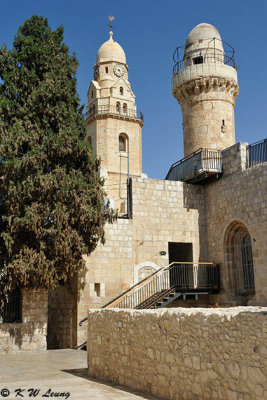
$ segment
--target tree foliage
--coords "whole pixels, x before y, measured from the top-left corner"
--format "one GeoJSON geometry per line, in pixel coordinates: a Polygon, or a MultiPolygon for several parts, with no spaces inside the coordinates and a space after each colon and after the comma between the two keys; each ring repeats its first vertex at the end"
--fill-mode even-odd
{"type": "Polygon", "coordinates": [[[75,55],[71,56],[68,48],[63,41],[63,26],[52,32],[46,19],[34,15],[20,27],[15,37],[12,50],[8,50],[5,46],[0,47],[0,234],[0,291],[10,290],[18,284],[27,287],[53,287],[60,281],[65,280],[83,266],[82,254],[93,252],[99,240],[104,241],[104,225],[106,220],[114,218],[104,207],[103,183],[99,177],[99,161],[92,157],[90,148],[85,139],[85,122],[77,94],[75,73],[78,65],[75,55]]]}

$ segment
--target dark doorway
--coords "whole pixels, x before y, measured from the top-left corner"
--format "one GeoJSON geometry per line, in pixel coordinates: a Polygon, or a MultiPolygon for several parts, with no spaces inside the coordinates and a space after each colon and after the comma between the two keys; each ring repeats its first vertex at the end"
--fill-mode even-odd
{"type": "Polygon", "coordinates": [[[179,264],[175,264],[170,267],[170,286],[175,287],[180,290],[184,291],[188,290],[193,282],[193,265],[183,264],[181,263],[186,262],[192,262],[193,260],[192,243],[172,242],[168,242],[169,258],[169,264],[177,262],[179,264]]]}
{"type": "Polygon", "coordinates": [[[193,260],[192,243],[173,242],[169,242],[168,244],[169,256],[169,263],[176,262],[193,262],[193,260]]]}

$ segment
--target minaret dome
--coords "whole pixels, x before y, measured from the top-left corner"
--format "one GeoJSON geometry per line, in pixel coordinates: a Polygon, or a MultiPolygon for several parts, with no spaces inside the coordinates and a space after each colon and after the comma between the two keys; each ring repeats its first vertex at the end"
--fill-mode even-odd
{"type": "Polygon", "coordinates": [[[201,23],[191,30],[186,40],[185,45],[185,49],[184,56],[187,60],[187,58],[192,58],[196,57],[200,55],[212,56],[216,55],[217,57],[224,56],[224,51],[222,42],[221,37],[217,29],[213,26],[209,24],[205,23],[201,23]]]}

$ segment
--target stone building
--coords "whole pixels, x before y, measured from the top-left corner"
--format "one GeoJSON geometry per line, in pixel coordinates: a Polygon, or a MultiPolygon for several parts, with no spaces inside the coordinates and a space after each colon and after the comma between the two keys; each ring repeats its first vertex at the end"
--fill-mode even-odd
{"type": "MultiPolygon", "coordinates": [[[[111,207],[117,209],[119,217],[115,223],[106,226],[106,243],[98,247],[86,260],[86,269],[73,279],[71,286],[61,287],[48,295],[48,344],[50,348],[81,346],[86,339],[86,323],[79,327],[79,323],[87,314],[87,309],[100,307],[118,296],[116,300],[107,306],[136,307],[146,302],[158,293],[163,293],[165,297],[156,297],[156,306],[188,306],[267,305],[267,261],[267,212],[266,203],[267,181],[267,140],[251,145],[235,142],[234,106],[238,91],[238,83],[233,51],[223,42],[217,29],[203,22],[190,32],[184,46],[176,49],[177,62],[174,67],[172,83],[173,95],[181,106],[183,117],[184,158],[171,166],[165,180],[149,179],[142,172],[142,145],[141,140],[143,116],[137,109],[129,80],[125,52],[114,39],[111,31],[109,40],[100,47],[94,68],[94,77],[88,90],[87,123],[87,140],[91,143],[94,154],[101,159],[101,170],[111,207]],[[140,280],[145,280],[133,288],[140,280]]],[[[0,337],[8,334],[2,329],[5,324],[0,326],[0,337]]]]}

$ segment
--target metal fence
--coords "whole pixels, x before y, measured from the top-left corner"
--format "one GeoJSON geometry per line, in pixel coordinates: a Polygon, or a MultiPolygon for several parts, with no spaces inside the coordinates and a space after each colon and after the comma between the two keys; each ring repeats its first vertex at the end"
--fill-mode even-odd
{"type": "Polygon", "coordinates": [[[7,296],[1,295],[0,308],[0,323],[20,323],[21,321],[22,315],[21,308],[22,304],[21,291],[22,290],[18,289],[8,294],[7,296]]]}
{"type": "Polygon", "coordinates": [[[86,113],[86,119],[90,118],[95,115],[101,115],[108,114],[137,119],[144,121],[144,117],[141,111],[134,109],[130,109],[122,107],[108,105],[98,106],[97,107],[93,105],[86,113]]]}
{"type": "Polygon", "coordinates": [[[195,64],[193,63],[193,59],[188,57],[189,58],[184,58],[180,60],[174,65],[173,70],[173,74],[175,74],[187,67],[194,65],[204,64],[206,63],[225,64],[230,66],[236,69],[236,65],[233,56],[224,55],[218,54],[219,55],[204,56],[201,63],[195,64]]]}
{"type": "Polygon", "coordinates": [[[219,265],[215,265],[211,263],[173,263],[169,266],[161,269],[131,288],[126,292],[122,294],[104,306],[103,308],[109,307],[124,308],[139,308],[140,305],[150,299],[156,298],[159,293],[167,292],[171,287],[182,293],[191,292],[199,292],[204,291],[210,293],[218,293],[220,284],[219,265]]]}
{"type": "Polygon", "coordinates": [[[267,138],[263,140],[255,143],[248,146],[247,149],[247,168],[249,168],[262,163],[267,162],[267,138]]]}
{"type": "Polygon", "coordinates": [[[221,151],[217,150],[201,149],[185,158],[178,161],[172,165],[165,179],[167,180],[184,181],[193,178],[197,178],[198,175],[202,173],[207,172],[222,173],[222,160],[221,151]]]}
{"type": "MultiPolygon", "coordinates": [[[[237,69],[237,66],[235,62],[235,52],[233,47],[228,43],[216,38],[205,39],[208,43],[206,48],[196,57],[191,56],[185,57],[185,46],[180,46],[176,48],[173,55],[173,59],[175,63],[173,70],[174,75],[186,67],[199,64],[210,63],[216,63],[225,64],[237,69]],[[224,50],[218,49],[216,42],[222,42],[224,50]]],[[[198,43],[198,41],[196,41],[191,44],[198,43]]]]}

